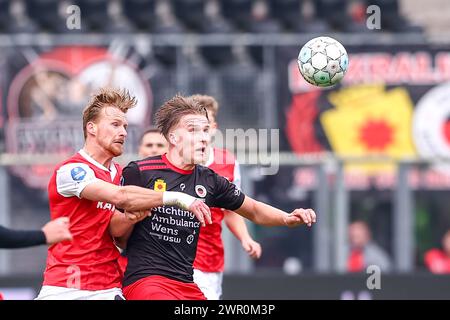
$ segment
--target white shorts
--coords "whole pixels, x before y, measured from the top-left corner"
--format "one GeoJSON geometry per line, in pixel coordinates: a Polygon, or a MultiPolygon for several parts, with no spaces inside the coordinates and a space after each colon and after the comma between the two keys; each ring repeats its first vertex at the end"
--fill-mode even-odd
{"type": "Polygon", "coordinates": [[[43,286],[38,296],[35,300],[125,300],[121,288],[114,288],[103,290],[82,290],[74,288],[70,288],[54,286],[43,286]]]}
{"type": "Polygon", "coordinates": [[[194,281],[198,286],[208,300],[220,300],[222,293],[222,286],[223,272],[204,272],[197,269],[194,269],[193,277],[194,281]]]}

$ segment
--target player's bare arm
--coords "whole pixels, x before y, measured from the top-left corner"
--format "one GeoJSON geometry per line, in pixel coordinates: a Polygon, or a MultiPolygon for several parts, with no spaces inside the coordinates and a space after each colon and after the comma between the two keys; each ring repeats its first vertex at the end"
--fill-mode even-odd
{"type": "Polygon", "coordinates": [[[313,209],[296,209],[290,214],[267,204],[257,201],[247,196],[246,196],[241,207],[234,211],[255,223],[266,226],[282,226],[295,227],[304,224],[310,226],[316,222],[316,215],[313,209]]]}
{"type": "Polygon", "coordinates": [[[118,238],[123,236],[131,234],[134,224],[146,218],[150,214],[150,210],[144,210],[133,212],[128,212],[126,211],[123,213],[116,209],[113,215],[112,214],[111,220],[109,226],[109,231],[112,237],[118,238]]]}
{"type": "Polygon", "coordinates": [[[118,207],[123,209],[129,212],[133,212],[145,210],[164,205],[176,205],[183,209],[188,210],[194,213],[202,225],[211,224],[211,214],[208,206],[193,197],[183,193],[170,191],[160,192],[136,186],[129,185],[125,186],[117,186],[101,180],[98,180],[87,185],[81,193],[81,197],[93,201],[102,201],[111,203],[118,207]]]}
{"type": "Polygon", "coordinates": [[[261,245],[252,238],[248,231],[244,218],[238,214],[234,212],[229,210],[225,210],[224,219],[226,225],[236,238],[240,241],[242,246],[251,258],[257,259],[260,258],[262,252],[261,245]]]}

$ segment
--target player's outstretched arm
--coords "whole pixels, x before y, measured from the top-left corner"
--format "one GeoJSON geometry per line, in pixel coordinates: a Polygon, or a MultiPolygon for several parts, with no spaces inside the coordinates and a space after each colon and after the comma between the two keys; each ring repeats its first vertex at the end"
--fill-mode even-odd
{"type": "Polygon", "coordinates": [[[62,241],[72,241],[72,235],[69,229],[69,217],[61,217],[50,221],[43,226],[41,230],[44,232],[46,239],[46,244],[51,245],[58,243],[62,241]]]}
{"type": "Polygon", "coordinates": [[[229,210],[225,210],[224,221],[228,228],[233,234],[241,243],[242,246],[249,256],[255,259],[260,258],[262,252],[261,245],[252,238],[248,231],[247,226],[243,217],[234,212],[229,210]]]}
{"type": "Polygon", "coordinates": [[[130,212],[141,211],[164,205],[172,205],[177,206],[185,210],[188,210],[194,213],[203,226],[206,223],[211,223],[211,216],[209,208],[206,204],[187,194],[179,192],[175,192],[169,191],[161,192],[132,185],[118,186],[98,179],[94,182],[88,184],[79,195],[83,198],[93,201],[99,201],[111,203],[118,207],[130,212]]]}
{"type": "Polygon", "coordinates": [[[240,208],[233,211],[258,224],[268,226],[284,226],[295,227],[304,224],[310,226],[316,222],[316,213],[311,209],[297,209],[289,214],[281,210],[264,203],[255,200],[247,196],[246,195],[244,201],[240,208]]]}

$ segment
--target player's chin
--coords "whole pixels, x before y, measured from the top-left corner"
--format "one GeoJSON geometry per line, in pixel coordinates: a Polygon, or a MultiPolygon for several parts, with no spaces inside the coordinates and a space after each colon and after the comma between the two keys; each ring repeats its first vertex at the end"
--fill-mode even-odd
{"type": "Polygon", "coordinates": [[[194,164],[201,164],[205,162],[205,160],[206,156],[204,152],[194,152],[193,159],[192,159],[194,164]]]}
{"type": "Polygon", "coordinates": [[[110,149],[110,150],[114,156],[115,157],[117,157],[123,154],[123,146],[124,145],[120,144],[117,143],[113,145],[110,149]]]}

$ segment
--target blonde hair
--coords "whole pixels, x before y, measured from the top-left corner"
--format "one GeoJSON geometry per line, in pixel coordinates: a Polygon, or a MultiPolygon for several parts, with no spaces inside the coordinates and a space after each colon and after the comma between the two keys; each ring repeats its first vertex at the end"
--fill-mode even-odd
{"type": "Polygon", "coordinates": [[[83,128],[84,138],[87,139],[87,132],[86,127],[88,122],[95,121],[98,117],[102,109],[108,107],[112,107],[117,108],[124,113],[125,113],[136,105],[137,101],[135,97],[130,95],[129,91],[125,89],[105,88],[100,88],[99,91],[93,94],[90,101],[83,111],[83,128]]]}

